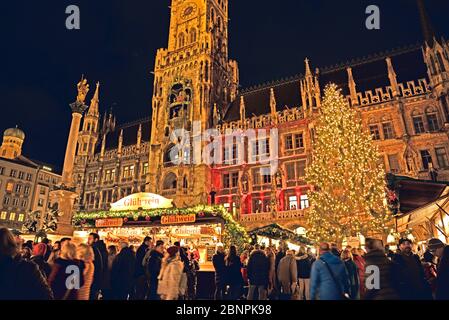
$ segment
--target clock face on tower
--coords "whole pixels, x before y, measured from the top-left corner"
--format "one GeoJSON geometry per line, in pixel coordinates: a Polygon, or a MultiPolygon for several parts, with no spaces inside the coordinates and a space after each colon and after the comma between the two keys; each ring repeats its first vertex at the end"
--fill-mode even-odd
{"type": "Polygon", "coordinates": [[[193,3],[188,3],[190,4],[185,5],[181,11],[180,15],[181,19],[186,20],[190,19],[191,18],[196,14],[197,10],[197,5],[193,3]]]}

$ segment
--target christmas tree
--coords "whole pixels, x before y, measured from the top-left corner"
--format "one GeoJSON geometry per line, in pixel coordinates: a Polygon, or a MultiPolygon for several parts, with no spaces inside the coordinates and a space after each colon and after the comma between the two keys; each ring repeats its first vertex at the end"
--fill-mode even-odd
{"type": "Polygon", "coordinates": [[[331,84],[326,87],[324,96],[315,128],[316,132],[312,161],[306,171],[306,181],[315,188],[309,195],[312,206],[307,218],[309,228],[307,233],[308,237],[317,241],[332,241],[339,242],[348,237],[354,237],[360,234],[367,236],[375,234],[384,234],[387,230],[386,225],[391,218],[387,209],[385,191],[385,169],[380,165],[378,152],[370,134],[364,130],[359,114],[347,102],[336,85],[331,84]]]}

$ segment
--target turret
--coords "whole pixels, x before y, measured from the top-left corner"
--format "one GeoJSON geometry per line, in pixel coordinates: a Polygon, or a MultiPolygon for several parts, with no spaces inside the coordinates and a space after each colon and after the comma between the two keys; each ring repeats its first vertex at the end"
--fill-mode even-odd
{"type": "Polygon", "coordinates": [[[20,129],[16,126],[15,128],[10,128],[4,131],[3,139],[3,143],[0,147],[0,157],[8,159],[14,159],[20,156],[22,152],[22,146],[25,139],[25,133],[20,129]]]}
{"type": "Polygon", "coordinates": [[[95,154],[95,148],[97,144],[99,137],[98,130],[99,132],[99,91],[100,83],[97,83],[96,89],[89,108],[83,122],[83,126],[82,130],[79,135],[79,139],[78,156],[87,156],[95,154]]]}

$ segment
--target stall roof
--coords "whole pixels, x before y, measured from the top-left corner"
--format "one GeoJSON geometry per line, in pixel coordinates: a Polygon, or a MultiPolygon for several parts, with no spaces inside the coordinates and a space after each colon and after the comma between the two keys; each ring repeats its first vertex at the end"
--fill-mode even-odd
{"type": "Polygon", "coordinates": [[[254,229],[248,233],[251,236],[255,235],[260,236],[264,236],[268,238],[289,241],[289,242],[303,245],[307,245],[311,244],[311,241],[305,237],[299,235],[292,231],[288,229],[284,228],[277,224],[271,224],[266,226],[254,229]]]}

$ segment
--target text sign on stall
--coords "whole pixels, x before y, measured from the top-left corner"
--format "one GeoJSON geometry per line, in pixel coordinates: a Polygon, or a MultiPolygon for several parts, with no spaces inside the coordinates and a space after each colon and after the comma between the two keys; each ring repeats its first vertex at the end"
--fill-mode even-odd
{"type": "Polygon", "coordinates": [[[142,210],[157,209],[173,208],[172,199],[168,199],[156,194],[148,193],[137,193],[128,196],[122,199],[115,203],[111,204],[111,208],[110,211],[126,211],[144,209],[142,210]]]}
{"type": "Polygon", "coordinates": [[[187,215],[170,215],[162,216],[161,219],[161,224],[165,225],[170,224],[175,224],[194,223],[196,220],[196,215],[194,214],[191,214],[187,215]]]}
{"type": "Polygon", "coordinates": [[[123,219],[121,218],[113,218],[109,219],[99,219],[95,221],[95,224],[97,228],[119,227],[121,227],[123,226],[123,219]]]}

